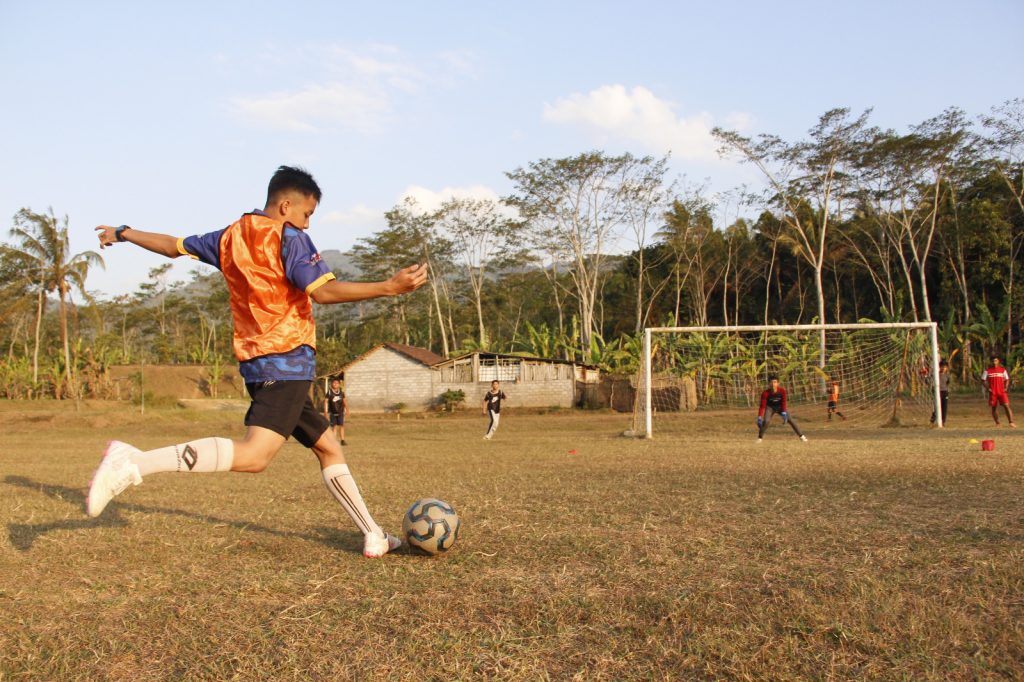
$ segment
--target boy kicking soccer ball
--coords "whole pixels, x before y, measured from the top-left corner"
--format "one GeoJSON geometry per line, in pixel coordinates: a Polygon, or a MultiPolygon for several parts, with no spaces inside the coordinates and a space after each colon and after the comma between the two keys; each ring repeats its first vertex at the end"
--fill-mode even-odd
{"type": "Polygon", "coordinates": [[[155,473],[263,472],[290,435],[310,449],[319,460],[324,485],[364,535],[364,556],[373,559],[397,548],[402,541],[382,530],[373,520],[346,463],[342,450],[323,415],[313,405],[309,392],[315,375],[315,329],[310,298],[320,304],[351,302],[412,292],[426,282],[426,269],[416,265],[405,268],[386,281],[367,283],[337,282],[306,233],[322,192],[311,175],[300,168],[281,166],[270,180],[265,207],[245,214],[226,229],[180,238],[126,227],[97,226],[101,249],[125,241],[169,258],[186,255],[218,268],[226,280],[234,325],[233,346],[251,402],[244,420],[247,429],[243,440],[209,437],[147,451],[116,441],[111,441],[91,482],[87,500],[87,514],[96,518],[115,495],[155,473]]]}
{"type": "Polygon", "coordinates": [[[776,414],[780,415],[784,424],[788,423],[801,441],[808,441],[788,412],[786,391],[780,384],[777,376],[772,376],[768,379],[771,385],[762,392],[757,420],[758,430],[758,437],[757,442],[761,443],[771,420],[776,414]],[[770,409],[771,413],[766,416],[766,411],[770,409]]]}

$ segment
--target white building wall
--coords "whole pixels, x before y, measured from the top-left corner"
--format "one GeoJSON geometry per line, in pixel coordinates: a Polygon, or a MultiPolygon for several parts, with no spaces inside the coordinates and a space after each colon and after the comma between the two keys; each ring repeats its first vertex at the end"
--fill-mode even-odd
{"type": "MultiPolygon", "coordinates": [[[[575,395],[575,384],[573,379],[563,379],[539,382],[501,382],[501,390],[505,392],[507,399],[504,404],[510,407],[573,407],[575,395]]],[[[462,390],[466,395],[465,407],[471,409],[479,409],[482,404],[484,395],[490,390],[490,382],[444,383],[440,382],[440,373],[435,372],[434,395],[439,395],[447,390],[462,390]]]]}
{"type": "MultiPolygon", "coordinates": [[[[409,411],[425,410],[437,406],[439,395],[447,390],[462,390],[466,394],[465,409],[479,409],[484,395],[490,388],[490,381],[470,382],[451,381],[461,373],[432,369],[386,347],[381,347],[345,368],[345,391],[350,411],[381,412],[390,409],[397,403],[403,403],[409,411]]],[[[571,365],[532,363],[522,367],[520,382],[502,381],[502,389],[508,398],[505,404],[511,407],[573,407],[575,399],[575,374],[571,365]]]]}
{"type": "Polygon", "coordinates": [[[386,347],[381,347],[345,368],[345,387],[346,397],[350,410],[379,412],[389,409],[397,403],[404,403],[408,410],[423,410],[430,406],[437,393],[433,393],[433,375],[437,373],[428,367],[386,347]]]}

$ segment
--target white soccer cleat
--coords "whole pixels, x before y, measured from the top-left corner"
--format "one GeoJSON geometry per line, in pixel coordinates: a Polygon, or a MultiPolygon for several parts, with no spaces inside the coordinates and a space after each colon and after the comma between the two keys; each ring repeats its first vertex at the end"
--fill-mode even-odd
{"type": "Polygon", "coordinates": [[[761,444],[763,442],[763,438],[761,438],[759,437],[756,442],[759,444],[761,444]]]}
{"type": "Polygon", "coordinates": [[[808,440],[806,436],[807,435],[802,435],[801,434],[800,439],[803,442],[807,442],[808,440]]]}
{"type": "Polygon", "coordinates": [[[130,456],[141,451],[135,447],[119,441],[110,441],[99,465],[92,478],[86,503],[87,514],[91,517],[99,516],[112,498],[119,494],[132,485],[142,484],[142,477],[137,466],[130,461],[130,456]]]}
{"type": "Polygon", "coordinates": [[[363,555],[367,558],[380,558],[385,554],[399,548],[402,544],[401,539],[388,533],[379,534],[373,533],[365,535],[363,555]]]}

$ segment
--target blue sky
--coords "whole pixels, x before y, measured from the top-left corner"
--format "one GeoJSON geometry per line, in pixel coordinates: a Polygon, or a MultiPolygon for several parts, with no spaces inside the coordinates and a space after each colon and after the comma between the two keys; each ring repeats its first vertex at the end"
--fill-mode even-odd
{"type": "MultiPolygon", "coordinates": [[[[7,222],[21,206],[69,215],[74,251],[95,248],[94,225],[123,223],[180,236],[221,228],[263,201],[267,179],[279,164],[301,164],[313,172],[326,193],[309,233],[320,249],[346,249],[383,225],[383,213],[409,195],[428,206],[448,195],[500,197],[511,189],[504,173],[538,159],[574,155],[591,149],[659,155],[672,151],[672,173],[722,189],[759,180],[750,169],[716,158],[708,130],[715,125],[798,138],[830,107],[874,108],[874,124],[903,129],[956,105],[975,115],[1022,94],[1024,3],[1014,0],[963,2],[580,2],[372,3],[333,2],[86,3],[0,0],[0,188],[0,214],[7,222]]],[[[89,289],[107,296],[133,291],[163,259],[129,246],[103,250],[108,269],[90,274],[89,289]]],[[[193,264],[177,259],[174,276],[185,280],[193,264]]]]}

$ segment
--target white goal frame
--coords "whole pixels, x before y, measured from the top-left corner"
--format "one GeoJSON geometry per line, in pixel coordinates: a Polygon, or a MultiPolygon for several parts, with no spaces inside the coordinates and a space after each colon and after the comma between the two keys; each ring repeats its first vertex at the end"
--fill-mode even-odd
{"type": "MultiPolygon", "coordinates": [[[[942,428],[940,387],[937,378],[939,374],[939,359],[937,322],[921,322],[919,323],[866,323],[832,324],[776,325],[665,327],[649,327],[644,329],[642,366],[644,375],[643,405],[645,412],[645,439],[653,438],[652,382],[652,334],[657,333],[670,333],[679,332],[692,333],[713,332],[718,333],[808,331],[849,331],[872,329],[913,329],[928,330],[931,349],[931,370],[935,415],[940,416],[934,421],[937,427],[942,428]]],[[[820,360],[823,364],[827,359],[823,356],[820,360]]]]}

